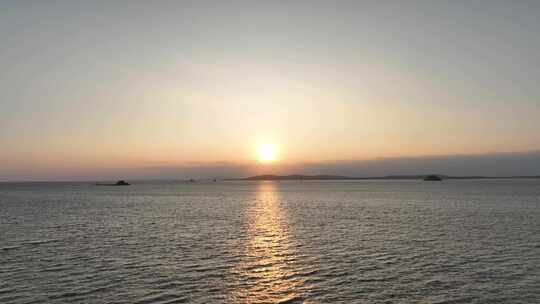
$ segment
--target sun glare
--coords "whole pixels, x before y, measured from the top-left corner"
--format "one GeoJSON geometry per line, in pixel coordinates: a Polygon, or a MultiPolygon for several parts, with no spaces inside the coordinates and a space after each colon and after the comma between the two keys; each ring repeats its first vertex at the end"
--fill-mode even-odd
{"type": "Polygon", "coordinates": [[[272,144],[260,144],[258,148],[258,158],[260,162],[272,162],[277,160],[277,149],[276,145],[272,144]]]}

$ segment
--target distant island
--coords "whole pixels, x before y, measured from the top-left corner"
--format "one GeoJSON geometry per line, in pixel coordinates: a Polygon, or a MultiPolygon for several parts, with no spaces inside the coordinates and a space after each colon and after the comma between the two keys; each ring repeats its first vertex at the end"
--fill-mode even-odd
{"type": "Polygon", "coordinates": [[[130,184],[123,180],[120,180],[115,183],[100,183],[98,182],[94,184],[97,186],[129,186],[130,184]]]}
{"type": "Polygon", "coordinates": [[[407,175],[393,175],[374,177],[355,177],[336,175],[301,175],[296,174],[292,175],[260,175],[243,178],[239,178],[225,179],[228,180],[261,181],[266,180],[336,180],[423,180],[427,177],[432,176],[436,176],[442,180],[451,179],[489,179],[512,178],[540,178],[540,175],[534,176],[502,176],[498,177],[480,176],[452,176],[440,174],[429,174],[407,175]]]}

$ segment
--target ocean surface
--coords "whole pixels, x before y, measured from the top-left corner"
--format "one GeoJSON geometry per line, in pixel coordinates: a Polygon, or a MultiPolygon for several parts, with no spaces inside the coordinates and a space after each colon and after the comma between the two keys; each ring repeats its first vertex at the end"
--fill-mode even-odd
{"type": "Polygon", "coordinates": [[[295,181],[273,182],[135,182],[129,187],[98,187],[88,183],[0,183],[0,303],[540,303],[540,180],[502,180],[454,180],[439,182],[407,181],[295,181]]]}

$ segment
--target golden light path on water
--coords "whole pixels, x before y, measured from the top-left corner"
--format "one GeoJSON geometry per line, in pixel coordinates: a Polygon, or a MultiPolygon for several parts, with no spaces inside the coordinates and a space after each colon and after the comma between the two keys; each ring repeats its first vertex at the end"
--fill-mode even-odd
{"type": "Polygon", "coordinates": [[[303,258],[302,254],[297,251],[299,245],[290,233],[289,217],[276,182],[262,182],[258,185],[254,202],[248,207],[247,216],[247,238],[245,244],[245,251],[235,270],[236,274],[242,282],[237,290],[231,292],[231,300],[237,302],[260,303],[300,302],[307,303],[305,296],[309,289],[305,274],[310,272],[310,265],[303,258]]]}

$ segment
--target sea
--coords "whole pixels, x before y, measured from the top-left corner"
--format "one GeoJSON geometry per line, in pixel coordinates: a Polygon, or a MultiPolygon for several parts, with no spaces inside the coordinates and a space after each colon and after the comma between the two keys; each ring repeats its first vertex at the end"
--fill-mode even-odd
{"type": "Polygon", "coordinates": [[[0,183],[0,303],[520,303],[540,303],[540,179],[490,179],[486,180],[446,180],[441,182],[409,181],[142,181],[123,187],[106,187],[80,182],[45,183],[0,183]]]}

